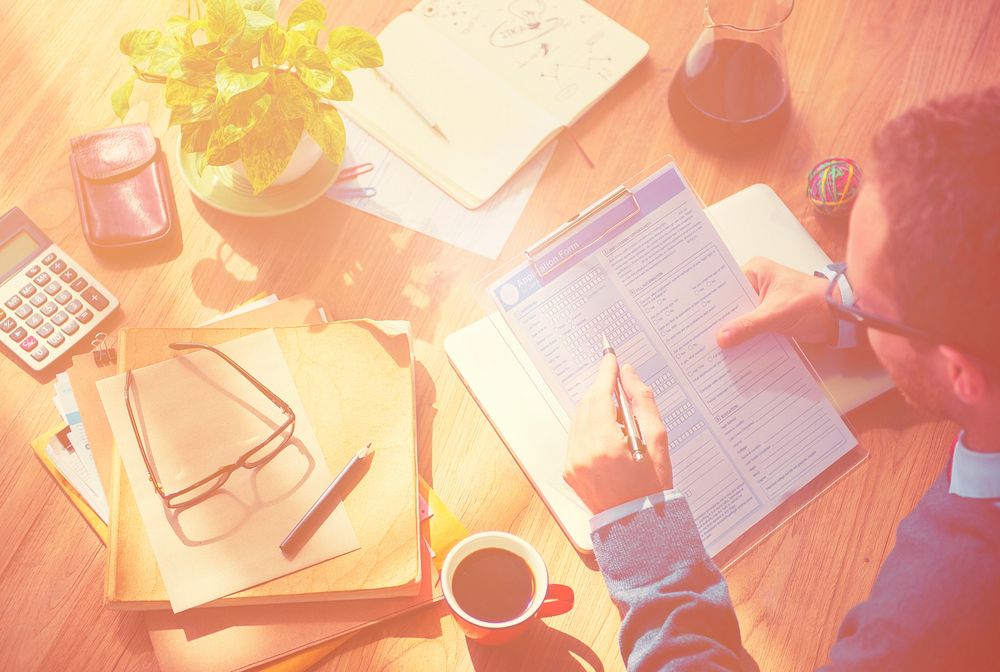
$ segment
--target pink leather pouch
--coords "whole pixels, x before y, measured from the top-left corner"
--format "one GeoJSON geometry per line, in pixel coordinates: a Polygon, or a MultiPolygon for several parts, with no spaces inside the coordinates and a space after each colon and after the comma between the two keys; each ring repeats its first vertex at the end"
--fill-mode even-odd
{"type": "Polygon", "coordinates": [[[97,131],[71,139],[70,161],[83,231],[88,243],[96,248],[118,248],[156,241],[168,235],[174,223],[175,213],[172,190],[164,155],[147,124],[134,124],[97,131]]]}

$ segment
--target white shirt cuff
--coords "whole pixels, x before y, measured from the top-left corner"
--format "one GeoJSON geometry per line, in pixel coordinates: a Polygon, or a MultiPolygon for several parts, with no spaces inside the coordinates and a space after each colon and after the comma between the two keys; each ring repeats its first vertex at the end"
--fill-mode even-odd
{"type": "Polygon", "coordinates": [[[601,528],[643,510],[650,508],[660,503],[682,498],[683,494],[675,488],[635,499],[618,505],[594,515],[590,520],[591,531],[595,532],[601,528]]]}

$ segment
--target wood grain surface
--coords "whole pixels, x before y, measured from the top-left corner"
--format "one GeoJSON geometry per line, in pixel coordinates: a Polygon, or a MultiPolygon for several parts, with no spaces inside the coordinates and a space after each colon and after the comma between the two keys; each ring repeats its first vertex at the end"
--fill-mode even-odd
{"type": "MultiPolygon", "coordinates": [[[[233,308],[260,292],[311,293],[332,307],[335,318],[410,319],[418,358],[417,397],[421,471],[471,530],[502,529],[521,535],[537,546],[549,564],[551,577],[576,589],[578,605],[567,615],[550,619],[510,647],[491,651],[468,643],[441,609],[430,609],[362,632],[318,667],[327,670],[622,670],[617,641],[619,619],[598,573],[574,552],[452,369],[441,346],[446,335],[485,314],[471,288],[496,263],[326,200],[287,217],[253,222],[221,214],[198,202],[181,183],[172,151],[178,132],[169,128],[160,88],[137,86],[129,121],[147,121],[168,149],[180,218],[182,248],[114,256],[93,254],[82,238],[68,163],[69,137],[115,124],[109,94],[129,73],[117,49],[119,35],[134,27],[159,27],[169,15],[184,12],[184,0],[6,0],[0,4],[0,157],[0,211],[18,205],[52,238],[117,294],[123,306],[106,330],[130,326],[186,327],[233,308]]],[[[806,173],[814,162],[829,155],[847,155],[867,163],[870,137],[882,122],[923,99],[998,82],[996,54],[1000,52],[1000,5],[986,0],[909,2],[878,0],[800,1],[785,29],[794,116],[782,137],[761,151],[737,158],[707,154],[682,139],[665,107],[672,74],[699,31],[702,2],[692,0],[655,1],[595,0],[593,4],[651,43],[650,56],[574,127],[575,135],[597,166],[590,168],[572,143],[563,140],[501,257],[508,259],[614,185],[666,153],[672,153],[707,204],[756,182],[769,183],[835,259],[843,252],[844,226],[814,218],[804,195],[806,173]]],[[[871,459],[736,564],[727,574],[747,648],[765,670],[810,670],[824,662],[845,611],[864,598],[893,543],[895,527],[943,467],[956,427],[919,415],[894,392],[848,417],[871,459]]],[[[36,378],[8,358],[0,362],[0,670],[145,670],[157,667],[139,615],[104,610],[101,602],[106,551],[29,450],[29,440],[57,422],[49,377],[36,378]]],[[[327,2],[334,21],[377,31],[408,4],[403,0],[327,2]]]]}

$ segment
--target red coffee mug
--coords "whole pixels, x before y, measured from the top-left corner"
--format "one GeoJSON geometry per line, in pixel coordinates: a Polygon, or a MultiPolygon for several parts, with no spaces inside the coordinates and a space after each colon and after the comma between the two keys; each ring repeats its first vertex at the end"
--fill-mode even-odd
{"type": "Polygon", "coordinates": [[[574,603],[574,592],[569,586],[549,583],[547,569],[541,555],[529,543],[514,535],[502,532],[482,532],[467,537],[454,546],[448,553],[442,567],[441,582],[445,600],[456,621],[467,637],[485,645],[496,645],[508,642],[523,633],[534,619],[563,614],[570,610],[574,603]],[[453,591],[453,582],[456,570],[471,553],[485,549],[499,549],[511,552],[521,558],[530,570],[533,580],[534,589],[527,607],[515,617],[499,622],[485,621],[470,615],[458,602],[453,591]]]}

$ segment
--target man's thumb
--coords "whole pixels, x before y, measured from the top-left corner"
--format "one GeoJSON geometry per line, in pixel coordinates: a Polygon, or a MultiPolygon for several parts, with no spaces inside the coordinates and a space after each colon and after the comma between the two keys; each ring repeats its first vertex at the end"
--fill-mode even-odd
{"type": "Polygon", "coordinates": [[[720,347],[727,348],[736,346],[759,334],[772,330],[775,314],[762,306],[758,306],[755,310],[736,319],[724,325],[717,334],[717,342],[720,347]]]}

